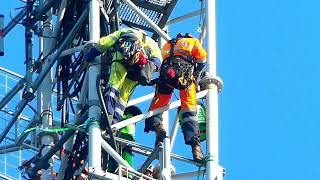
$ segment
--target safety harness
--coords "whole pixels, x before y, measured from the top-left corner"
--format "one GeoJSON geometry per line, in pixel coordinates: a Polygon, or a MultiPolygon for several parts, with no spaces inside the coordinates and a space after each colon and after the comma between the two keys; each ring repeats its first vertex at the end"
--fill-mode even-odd
{"type": "MultiPolygon", "coordinates": [[[[113,60],[112,63],[114,62],[118,62],[122,64],[126,67],[128,74],[127,73],[128,78],[134,81],[139,81],[140,77],[139,75],[141,70],[142,70],[143,65],[146,65],[148,61],[149,57],[151,53],[151,50],[142,46],[141,43],[137,37],[134,33],[126,33],[122,35],[121,35],[119,39],[117,41],[114,49],[114,53],[116,53],[120,52],[124,57],[124,59],[120,60],[113,60]],[[141,64],[139,60],[142,58],[144,58],[144,63],[141,64]],[[139,57],[142,56],[144,57],[139,57]]],[[[145,42],[146,37],[147,36],[143,34],[143,40],[141,41],[145,42]]]]}
{"type": "Polygon", "coordinates": [[[170,50],[170,54],[168,58],[165,60],[161,66],[160,71],[160,83],[165,83],[169,86],[171,86],[177,89],[182,90],[187,88],[191,85],[193,81],[194,61],[193,57],[190,56],[186,57],[178,55],[174,55],[174,50],[176,43],[179,39],[180,38],[175,38],[169,41],[169,42],[171,46],[170,50]]]}

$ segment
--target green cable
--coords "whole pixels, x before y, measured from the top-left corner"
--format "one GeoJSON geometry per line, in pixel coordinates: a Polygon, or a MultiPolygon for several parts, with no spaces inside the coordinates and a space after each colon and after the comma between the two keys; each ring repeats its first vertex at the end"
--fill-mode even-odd
{"type": "Polygon", "coordinates": [[[99,125],[99,120],[95,119],[96,118],[92,118],[88,120],[83,124],[77,126],[64,128],[41,128],[37,126],[38,127],[35,127],[27,129],[20,134],[23,135],[32,131],[36,130],[44,132],[54,133],[67,132],[65,131],[76,130],[82,128],[86,128],[93,124],[95,124],[99,125]]]}
{"type": "Polygon", "coordinates": [[[78,128],[50,128],[52,129],[46,128],[35,127],[27,129],[20,134],[23,135],[35,130],[38,130],[43,132],[56,133],[63,132],[71,130],[74,130],[78,128]]]}

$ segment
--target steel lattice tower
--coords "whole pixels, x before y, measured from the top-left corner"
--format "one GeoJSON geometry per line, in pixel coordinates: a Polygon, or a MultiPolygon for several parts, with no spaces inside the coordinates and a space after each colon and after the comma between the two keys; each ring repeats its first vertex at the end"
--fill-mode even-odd
{"type": "MultiPolygon", "coordinates": [[[[20,179],[21,175],[12,177],[7,169],[9,154],[18,159],[17,166],[24,165],[22,168],[29,177],[35,177],[40,170],[43,179],[63,179],[68,172],[68,158],[75,146],[76,136],[79,132],[89,136],[81,143],[86,143],[88,151],[85,158],[79,167],[71,176],[82,173],[83,169],[88,169],[91,179],[126,179],[122,173],[128,171],[137,179],[141,178],[152,179],[143,175],[147,168],[154,160],[159,159],[161,174],[160,179],[183,179],[199,175],[205,174],[207,179],[223,180],[223,168],[219,165],[218,118],[218,94],[222,88],[222,81],[217,77],[216,68],[216,31],[215,0],[199,0],[206,6],[202,9],[196,10],[188,14],[169,20],[170,16],[175,8],[193,8],[189,7],[179,7],[178,0],[32,0],[26,0],[25,5],[7,25],[3,23],[4,16],[0,14],[0,56],[4,55],[4,40],[7,34],[20,22],[25,28],[25,57],[26,67],[24,76],[15,73],[3,68],[0,69],[0,78],[5,79],[0,84],[6,94],[1,97],[0,106],[4,128],[0,130],[0,154],[4,155],[4,160],[0,159],[0,163],[5,165],[4,170],[0,169],[0,177],[7,179],[20,179]],[[107,142],[110,137],[108,131],[100,129],[99,124],[89,121],[100,119],[101,106],[98,102],[97,77],[104,71],[102,61],[107,55],[96,58],[87,68],[80,60],[84,54],[80,53],[93,43],[98,42],[100,38],[124,27],[131,27],[140,29],[145,31],[162,46],[163,42],[171,39],[168,32],[173,24],[180,22],[199,15],[204,16],[199,39],[206,44],[208,54],[207,63],[208,77],[201,82],[206,85],[205,89],[197,94],[197,98],[206,99],[207,119],[206,162],[202,164],[172,152],[172,148],[178,129],[178,116],[172,118],[168,113],[180,106],[180,101],[176,101],[163,108],[148,112],[131,118],[112,125],[112,130],[118,130],[130,124],[139,122],[153,115],[165,112],[163,117],[169,131],[169,121],[174,122],[168,137],[156,148],[115,137],[117,143],[131,146],[134,153],[145,156],[146,160],[137,168],[131,167],[107,142]],[[114,158],[119,164],[118,175],[102,170],[101,158],[104,151],[114,158]],[[194,165],[194,169],[186,172],[177,172],[171,176],[170,170],[172,159],[194,165]],[[36,37],[39,41],[39,58],[35,61],[33,51],[33,41],[36,37]],[[26,151],[30,152],[29,157],[36,157],[28,161],[22,161],[28,158],[23,155],[26,151]],[[63,128],[69,129],[58,133],[52,131],[63,128]],[[15,85],[8,85],[8,81],[13,81],[15,85]],[[55,116],[61,114],[61,119],[55,116]],[[199,170],[202,165],[205,169],[199,170]]],[[[148,101],[153,97],[153,93],[129,101],[129,105],[133,105],[148,101]]]]}

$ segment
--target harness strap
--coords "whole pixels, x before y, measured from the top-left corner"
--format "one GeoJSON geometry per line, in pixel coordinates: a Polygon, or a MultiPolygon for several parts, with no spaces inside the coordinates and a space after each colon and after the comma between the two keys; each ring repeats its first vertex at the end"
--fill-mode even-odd
{"type": "Polygon", "coordinates": [[[170,51],[169,59],[172,59],[170,58],[174,57],[174,48],[177,41],[177,40],[175,37],[173,40],[172,38],[169,42],[171,46],[170,51]]]}

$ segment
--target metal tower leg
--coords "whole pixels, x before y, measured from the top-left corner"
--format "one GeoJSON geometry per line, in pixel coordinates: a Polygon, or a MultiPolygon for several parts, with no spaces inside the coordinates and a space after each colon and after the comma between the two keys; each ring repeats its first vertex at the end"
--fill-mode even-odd
{"type": "MultiPolygon", "coordinates": [[[[48,74],[46,75],[37,92],[37,109],[39,114],[42,119],[42,124],[43,128],[48,128],[52,127],[52,90],[53,81],[52,76],[52,69],[50,69],[48,74]]],[[[52,23],[52,16],[51,9],[46,13],[47,19],[39,24],[43,25],[42,35],[45,37],[52,37],[52,30],[50,26],[52,23]]],[[[39,44],[39,51],[43,53],[43,57],[47,56],[51,50],[51,38],[46,38],[40,37],[39,44]]],[[[46,154],[53,145],[53,137],[48,134],[43,134],[41,138],[41,145],[45,145],[41,153],[42,154],[46,154]]],[[[53,168],[52,170],[53,159],[50,157],[49,162],[50,166],[48,170],[44,170],[42,174],[42,178],[46,180],[52,179],[51,175],[53,168]]],[[[40,7],[44,7],[45,0],[40,0],[39,3],[40,7]]],[[[48,63],[46,60],[42,67],[45,68],[48,66],[48,63]]]]}
{"type": "MultiPolygon", "coordinates": [[[[102,140],[100,126],[96,123],[91,123],[89,126],[89,149],[88,153],[89,161],[89,171],[99,173],[101,170],[101,142],[102,140]]],[[[100,8],[98,0],[91,0],[89,6],[89,22],[90,40],[94,42],[98,42],[100,38],[100,8]]],[[[89,77],[89,90],[88,101],[99,102],[98,97],[96,80],[98,75],[100,71],[100,65],[93,65],[89,67],[88,73],[89,77]]],[[[98,121],[100,119],[101,109],[97,104],[89,107],[89,120],[98,121]]],[[[100,62],[100,57],[97,57],[93,63],[100,62]]]]}
{"type": "Polygon", "coordinates": [[[4,25],[4,15],[2,14],[0,14],[0,56],[4,56],[4,35],[3,31],[4,25]]]}
{"type": "Polygon", "coordinates": [[[25,78],[22,78],[6,95],[1,101],[0,104],[0,109],[1,109],[16,95],[25,85],[25,78]]]}
{"type": "MultiPolygon", "coordinates": [[[[219,141],[218,137],[219,133],[218,114],[218,88],[217,84],[211,83],[208,86],[208,93],[206,98],[207,100],[207,122],[206,127],[207,131],[207,163],[206,161],[207,172],[206,170],[207,179],[213,179],[222,180],[222,173],[221,168],[218,163],[219,163],[219,141]]],[[[216,11],[215,0],[207,0],[207,32],[208,62],[208,69],[210,77],[216,77],[216,11]]]]}
{"type": "Polygon", "coordinates": [[[34,97],[34,91],[32,87],[32,82],[33,66],[34,62],[32,55],[33,41],[32,36],[33,38],[33,32],[31,28],[32,27],[32,23],[31,21],[32,15],[33,5],[35,1],[33,0],[29,0],[31,1],[27,1],[26,9],[27,13],[26,18],[24,21],[25,25],[25,53],[26,57],[25,61],[26,65],[26,70],[25,74],[26,82],[26,86],[25,91],[22,97],[28,101],[32,100],[34,97]]]}

